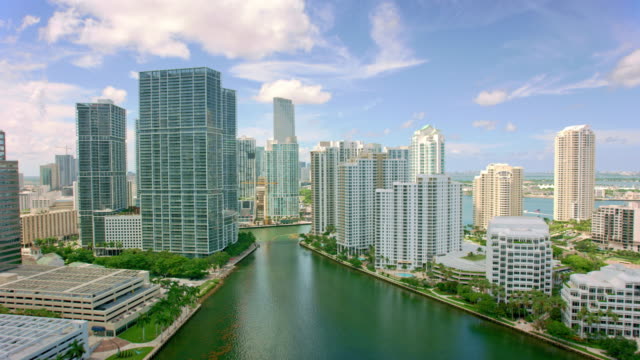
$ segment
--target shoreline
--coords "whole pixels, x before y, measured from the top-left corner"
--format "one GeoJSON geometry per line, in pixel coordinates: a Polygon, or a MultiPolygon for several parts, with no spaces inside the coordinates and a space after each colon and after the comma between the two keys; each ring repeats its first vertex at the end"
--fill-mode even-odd
{"type": "Polygon", "coordinates": [[[298,226],[309,225],[313,224],[310,222],[298,222],[300,223],[284,224],[265,225],[249,226],[243,227],[239,227],[239,231],[265,228],[280,227],[285,227],[298,226]]]}
{"type": "Polygon", "coordinates": [[[544,342],[565,350],[582,355],[590,359],[599,360],[606,359],[606,356],[593,354],[564,343],[560,339],[556,340],[551,338],[547,335],[537,332],[531,332],[497,319],[491,317],[457,304],[447,301],[447,299],[423,292],[399,281],[362,268],[357,268],[348,263],[314,248],[306,243],[299,241],[299,245],[317,254],[342,265],[370,276],[384,281],[390,284],[403,289],[453,307],[477,317],[511,329],[530,336],[544,342]]]}

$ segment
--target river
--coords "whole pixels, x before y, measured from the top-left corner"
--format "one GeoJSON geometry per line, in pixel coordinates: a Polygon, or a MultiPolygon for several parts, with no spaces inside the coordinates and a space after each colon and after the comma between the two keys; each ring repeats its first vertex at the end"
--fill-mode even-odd
{"type": "Polygon", "coordinates": [[[385,359],[490,359],[494,360],[563,359],[580,359],[581,357],[439,303],[346,268],[298,246],[291,234],[310,231],[308,226],[252,229],[260,243],[260,248],[241,263],[219,290],[205,301],[200,310],[166,345],[155,358],[160,360],[189,359],[385,359]]]}

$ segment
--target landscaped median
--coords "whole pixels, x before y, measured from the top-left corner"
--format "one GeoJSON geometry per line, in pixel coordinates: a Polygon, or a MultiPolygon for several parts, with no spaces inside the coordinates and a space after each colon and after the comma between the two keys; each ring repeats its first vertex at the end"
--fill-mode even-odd
{"type": "Polygon", "coordinates": [[[480,313],[470,306],[460,301],[455,300],[446,295],[438,294],[437,290],[420,288],[406,284],[398,280],[377,273],[361,267],[356,267],[351,264],[312,246],[300,240],[300,246],[326,257],[338,263],[353,269],[377,278],[404,289],[452,306],[478,317],[510,328],[517,331],[521,332],[556,346],[582,355],[588,358],[600,360],[609,358],[589,351],[576,345],[567,343],[566,341],[533,331],[531,331],[516,326],[516,324],[506,319],[500,318],[496,318],[480,313]]]}

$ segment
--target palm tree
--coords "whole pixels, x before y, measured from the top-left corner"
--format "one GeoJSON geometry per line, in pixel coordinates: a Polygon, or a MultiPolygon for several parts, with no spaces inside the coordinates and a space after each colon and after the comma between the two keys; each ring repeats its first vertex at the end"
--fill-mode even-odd
{"type": "Polygon", "coordinates": [[[150,312],[148,312],[141,314],[138,318],[137,322],[142,328],[142,337],[143,341],[146,341],[146,336],[145,331],[147,323],[148,325],[152,320],[152,319],[149,313],[150,312]]]}
{"type": "Polygon", "coordinates": [[[76,339],[70,345],[69,349],[66,353],[66,358],[70,360],[77,359],[82,359],[82,358],[86,351],[84,345],[82,344],[76,339]]]}

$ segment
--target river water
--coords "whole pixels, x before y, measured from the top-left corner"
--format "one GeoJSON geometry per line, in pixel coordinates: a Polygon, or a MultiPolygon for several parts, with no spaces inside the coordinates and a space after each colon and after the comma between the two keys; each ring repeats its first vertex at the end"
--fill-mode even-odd
{"type": "Polygon", "coordinates": [[[383,359],[490,359],[494,360],[563,359],[581,359],[578,356],[426,298],[403,290],[340,265],[298,246],[291,234],[309,231],[309,226],[252,229],[260,243],[260,248],[241,263],[217,292],[207,299],[200,310],[166,345],[156,358],[161,360],[178,359],[383,359]]]}

